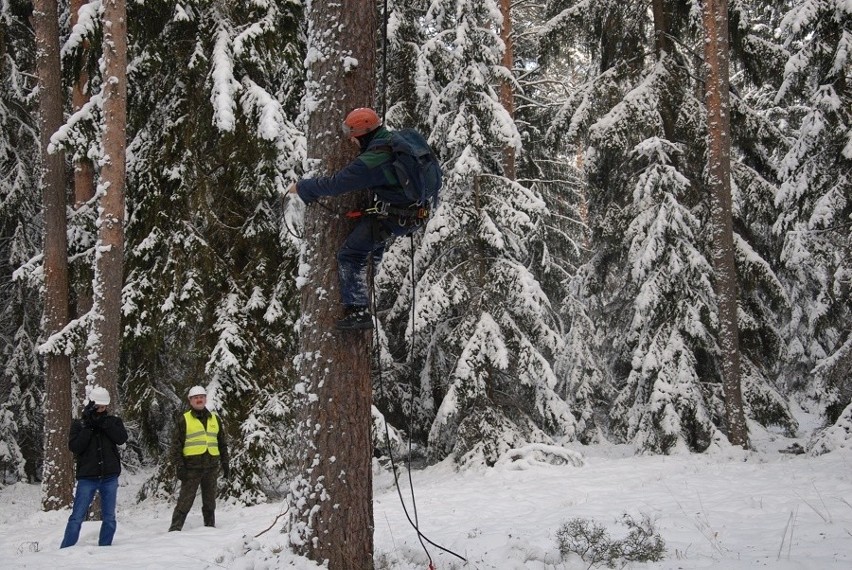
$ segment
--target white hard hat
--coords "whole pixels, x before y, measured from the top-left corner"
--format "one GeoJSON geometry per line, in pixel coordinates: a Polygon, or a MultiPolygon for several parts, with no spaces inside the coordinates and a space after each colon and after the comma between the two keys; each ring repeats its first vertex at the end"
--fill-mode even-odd
{"type": "Polygon", "coordinates": [[[109,405],[111,400],[109,392],[104,388],[97,386],[92,389],[89,394],[89,399],[97,405],[109,405]]]}
{"type": "Polygon", "coordinates": [[[190,398],[194,396],[203,395],[207,396],[205,395],[207,394],[206,390],[202,386],[198,385],[191,387],[188,393],[188,397],[190,398]]]}

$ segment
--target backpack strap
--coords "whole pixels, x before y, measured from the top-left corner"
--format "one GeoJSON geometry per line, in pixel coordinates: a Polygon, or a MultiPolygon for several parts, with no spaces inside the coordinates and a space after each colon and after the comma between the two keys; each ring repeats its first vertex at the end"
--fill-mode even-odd
{"type": "Polygon", "coordinates": [[[371,141],[366,150],[361,156],[362,160],[371,168],[380,167],[384,173],[387,186],[397,187],[401,186],[392,166],[393,154],[393,149],[389,139],[385,138],[371,141]]]}
{"type": "Polygon", "coordinates": [[[384,148],[377,148],[370,147],[365,151],[358,157],[370,168],[375,168],[391,161],[392,155],[390,147],[384,148]]]}

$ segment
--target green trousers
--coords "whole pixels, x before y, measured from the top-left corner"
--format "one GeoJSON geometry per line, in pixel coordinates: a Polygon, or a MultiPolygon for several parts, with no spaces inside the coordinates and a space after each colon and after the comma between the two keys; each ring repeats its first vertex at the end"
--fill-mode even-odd
{"type": "Polygon", "coordinates": [[[180,531],[193,504],[199,487],[201,488],[202,502],[202,513],[204,526],[215,527],[215,503],[217,487],[217,480],[219,467],[199,469],[187,469],[187,475],[181,482],[181,487],[176,506],[174,510],[169,531],[180,531]]]}

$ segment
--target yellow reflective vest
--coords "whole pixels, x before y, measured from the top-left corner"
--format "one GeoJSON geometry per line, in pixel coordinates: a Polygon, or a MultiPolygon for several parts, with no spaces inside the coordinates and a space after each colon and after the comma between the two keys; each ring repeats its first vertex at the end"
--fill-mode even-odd
{"type": "Polygon", "coordinates": [[[219,456],[218,438],[219,424],[216,414],[211,414],[207,421],[207,426],[206,431],[203,423],[193,415],[191,411],[187,411],[184,415],[186,426],[186,433],[183,451],[183,456],[190,456],[201,455],[207,452],[213,456],[219,456]]]}

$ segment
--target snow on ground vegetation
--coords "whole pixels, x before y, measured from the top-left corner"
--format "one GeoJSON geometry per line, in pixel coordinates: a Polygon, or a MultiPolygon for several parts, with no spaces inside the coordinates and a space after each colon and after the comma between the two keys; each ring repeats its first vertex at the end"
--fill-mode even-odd
{"type": "MultiPolygon", "coordinates": [[[[584,457],[582,466],[541,464],[522,453],[492,469],[457,472],[448,462],[412,472],[418,519],[425,537],[467,559],[467,563],[426,543],[436,569],[584,569],[590,566],[576,555],[560,556],[556,533],[569,519],[579,518],[604,526],[614,539],[625,536],[627,529],[620,521],[626,513],[637,520],[647,515],[665,542],[665,558],[660,562],[630,563],[629,568],[670,569],[724,569],[769,568],[785,570],[852,568],[852,452],[845,448],[817,457],[779,452],[806,441],[790,439],[751,425],[754,451],[727,450],[710,453],[667,456],[636,455],[630,446],[569,446],[584,457]]],[[[181,533],[167,533],[173,504],[153,499],[137,504],[134,498],[147,473],[123,473],[119,491],[118,528],[112,547],[97,547],[98,523],[86,522],[76,547],[58,549],[69,511],[41,513],[39,485],[17,484],[0,490],[0,567],[7,569],[93,569],[317,568],[315,564],[286,550],[285,519],[283,502],[247,507],[219,502],[216,528],[202,527],[199,498],[181,533]]],[[[400,570],[427,569],[430,561],[405,516],[390,473],[377,465],[375,475],[375,567],[400,570]]],[[[408,476],[403,472],[400,483],[412,517],[408,476]]]]}

